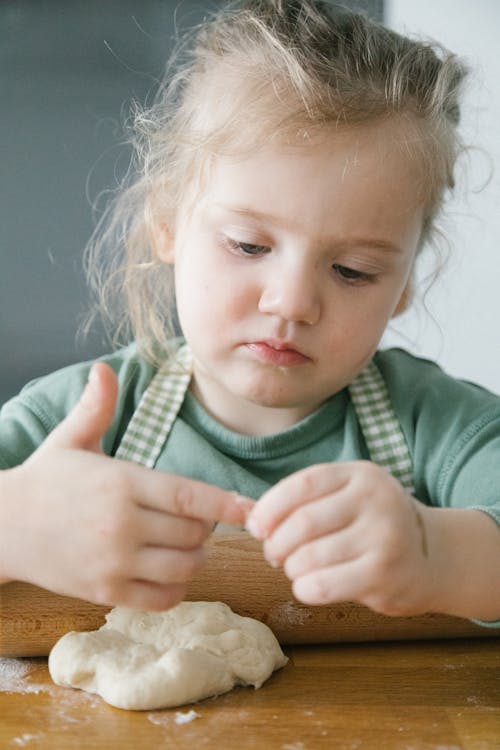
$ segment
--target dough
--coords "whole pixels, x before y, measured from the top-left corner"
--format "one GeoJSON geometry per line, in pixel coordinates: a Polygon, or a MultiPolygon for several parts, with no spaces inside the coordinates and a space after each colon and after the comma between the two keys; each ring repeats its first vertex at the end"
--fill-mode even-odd
{"type": "Polygon", "coordinates": [[[49,671],[54,682],[59,685],[76,687],[99,695],[108,703],[118,708],[148,710],[182,705],[227,692],[237,685],[253,685],[258,689],[274,670],[284,666],[287,661],[272,631],[264,624],[254,619],[237,615],[226,605],[220,602],[182,602],[170,610],[159,613],[144,612],[118,607],[106,615],[106,625],[94,632],[69,632],[54,645],[49,657],[49,671]]]}

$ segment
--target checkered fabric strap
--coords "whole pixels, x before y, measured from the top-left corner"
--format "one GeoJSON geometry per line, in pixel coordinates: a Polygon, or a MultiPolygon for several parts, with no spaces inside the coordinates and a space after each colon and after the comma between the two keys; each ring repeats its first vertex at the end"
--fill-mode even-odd
{"type": "Polygon", "coordinates": [[[398,420],[393,409],[385,382],[376,364],[372,360],[349,386],[349,393],[357,414],[370,456],[372,461],[385,467],[409,492],[414,493],[413,478],[413,464],[407,443],[398,420]]]}
{"type": "Polygon", "coordinates": [[[181,346],[177,352],[157,373],[144,393],[129,423],[125,434],[116,453],[116,457],[138,463],[153,468],[182,404],[192,376],[192,358],[188,346],[181,346]]]}
{"type": "MultiPolygon", "coordinates": [[[[184,400],[192,375],[192,356],[188,346],[181,346],[177,352],[157,373],[144,393],[132,417],[116,454],[117,458],[132,461],[153,468],[184,400]]],[[[350,396],[356,411],[369,452],[371,460],[387,468],[409,491],[413,492],[413,469],[411,457],[402,431],[392,406],[384,380],[375,363],[371,362],[357,377],[349,387],[350,396]]]]}

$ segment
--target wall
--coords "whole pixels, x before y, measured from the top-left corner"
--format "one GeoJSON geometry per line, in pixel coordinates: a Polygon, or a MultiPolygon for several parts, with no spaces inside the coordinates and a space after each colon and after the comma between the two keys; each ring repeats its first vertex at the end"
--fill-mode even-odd
{"type": "Polygon", "coordinates": [[[2,151],[0,166],[0,404],[31,379],[75,361],[89,358],[110,349],[100,327],[85,341],[76,336],[89,302],[82,271],[82,252],[95,224],[92,206],[102,191],[113,190],[127,169],[130,152],[124,142],[123,119],[127,117],[132,99],[144,103],[154,90],[174,40],[174,17],[180,29],[200,21],[204,12],[217,3],[198,0],[84,0],[4,0],[0,4],[0,140],[2,151]]]}
{"type": "Polygon", "coordinates": [[[420,307],[404,315],[384,339],[386,345],[401,345],[424,356],[435,359],[454,375],[472,380],[500,392],[500,198],[500,57],[498,50],[500,27],[500,3],[490,0],[388,0],[385,6],[385,22],[398,30],[434,38],[466,59],[475,71],[466,93],[462,130],[466,141],[479,148],[469,155],[467,169],[471,187],[466,187],[466,180],[462,169],[455,198],[451,202],[443,225],[451,250],[449,263],[444,273],[431,289],[426,299],[427,312],[420,307]]]}
{"type": "MultiPolygon", "coordinates": [[[[199,22],[210,11],[223,4],[223,0],[3,0],[0,4],[0,141],[2,152],[0,167],[0,403],[16,393],[27,381],[77,360],[87,359],[110,349],[99,327],[86,341],[75,336],[88,304],[81,266],[82,253],[93,227],[92,204],[102,191],[113,189],[126,169],[130,152],[123,144],[122,119],[127,116],[131,98],[143,103],[154,90],[177,31],[199,22]]],[[[382,0],[351,0],[351,5],[367,10],[378,19],[382,17],[382,0]]]]}

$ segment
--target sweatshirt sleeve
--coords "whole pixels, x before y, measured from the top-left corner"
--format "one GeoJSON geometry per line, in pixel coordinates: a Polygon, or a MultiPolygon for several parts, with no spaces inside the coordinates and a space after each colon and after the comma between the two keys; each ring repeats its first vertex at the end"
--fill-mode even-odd
{"type": "Polygon", "coordinates": [[[85,386],[89,365],[66,368],[28,384],[19,395],[4,404],[0,413],[0,468],[13,467],[25,461],[37,448],[77,402],[85,386]]]}
{"type": "Polygon", "coordinates": [[[390,395],[409,447],[413,462],[416,497],[425,504],[443,507],[477,509],[487,514],[500,526],[500,396],[470,382],[453,378],[434,363],[394,348],[379,355],[379,363],[389,387],[390,395]]]}
{"type": "Polygon", "coordinates": [[[500,526],[500,415],[497,410],[485,413],[469,424],[450,449],[439,474],[437,486],[438,496],[445,507],[465,507],[482,511],[488,515],[500,526]]]}
{"type": "MultiPolygon", "coordinates": [[[[0,469],[12,468],[22,463],[32,454],[51,432],[68,414],[79,399],[85,387],[93,360],[64,368],[30,383],[16,397],[5,403],[0,412],[0,469]]],[[[111,366],[117,374],[119,388],[117,405],[113,422],[103,441],[103,451],[112,456],[144,390],[149,383],[154,373],[154,368],[136,355],[135,347],[131,346],[101,359],[111,366]]]]}

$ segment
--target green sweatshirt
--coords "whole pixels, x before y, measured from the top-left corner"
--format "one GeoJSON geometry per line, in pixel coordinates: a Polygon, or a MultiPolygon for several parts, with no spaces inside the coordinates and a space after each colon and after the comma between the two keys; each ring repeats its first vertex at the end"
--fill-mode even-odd
{"type": "MultiPolygon", "coordinates": [[[[413,459],[416,497],[428,505],[481,509],[500,524],[500,398],[478,386],[451,378],[433,363],[413,356],[400,349],[377,352],[375,360],[386,381],[394,409],[402,427],[413,459]]],[[[262,437],[245,436],[232,432],[215,421],[189,392],[156,464],[156,468],[212,483],[257,499],[269,487],[292,472],[315,463],[370,458],[347,389],[333,396],[315,412],[284,432],[262,437]]],[[[71,366],[30,383],[17,397],[6,403],[0,413],[0,468],[12,467],[24,461],[66,415],[78,399],[85,385],[91,362],[71,366]]],[[[115,370],[119,379],[119,399],[113,423],[104,440],[104,451],[113,456],[142,394],[156,370],[141,358],[133,345],[103,358],[115,370]]]]}

